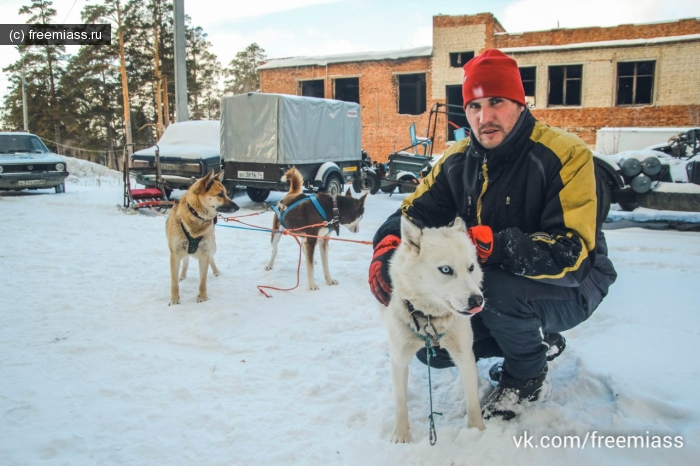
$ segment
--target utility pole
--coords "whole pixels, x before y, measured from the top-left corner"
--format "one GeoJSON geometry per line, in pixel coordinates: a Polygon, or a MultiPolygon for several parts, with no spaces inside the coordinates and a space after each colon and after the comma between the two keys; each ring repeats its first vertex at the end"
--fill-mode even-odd
{"type": "Polygon", "coordinates": [[[173,4],[174,22],[174,31],[175,35],[174,39],[175,57],[175,92],[177,122],[188,121],[187,90],[186,55],[186,47],[184,12],[184,0],[174,0],[173,4]]]}

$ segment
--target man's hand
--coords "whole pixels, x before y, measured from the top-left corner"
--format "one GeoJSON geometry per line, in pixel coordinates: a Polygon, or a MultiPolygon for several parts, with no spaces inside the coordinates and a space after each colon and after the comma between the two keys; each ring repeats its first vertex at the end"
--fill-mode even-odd
{"type": "Polygon", "coordinates": [[[387,306],[389,303],[392,292],[391,280],[388,273],[388,262],[397,248],[401,241],[399,237],[393,235],[389,235],[378,243],[375,249],[372,261],[370,265],[368,282],[372,293],[378,301],[387,306]]]}
{"type": "Polygon", "coordinates": [[[468,229],[468,233],[472,241],[476,247],[479,262],[483,264],[488,261],[493,251],[494,242],[492,229],[488,226],[484,225],[478,225],[468,229]]]}

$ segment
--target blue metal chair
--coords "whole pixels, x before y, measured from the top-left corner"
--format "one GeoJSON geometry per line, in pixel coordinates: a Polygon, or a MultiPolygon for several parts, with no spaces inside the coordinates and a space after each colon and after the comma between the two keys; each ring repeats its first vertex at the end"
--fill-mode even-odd
{"type": "Polygon", "coordinates": [[[416,154],[416,146],[423,146],[423,153],[419,155],[425,156],[427,153],[428,146],[430,146],[432,142],[430,138],[424,137],[420,137],[416,135],[415,122],[410,125],[409,130],[410,137],[411,141],[411,148],[413,153],[416,154]]]}
{"type": "Polygon", "coordinates": [[[455,130],[454,131],[454,138],[455,142],[459,141],[466,138],[466,127],[462,127],[455,130]]]}

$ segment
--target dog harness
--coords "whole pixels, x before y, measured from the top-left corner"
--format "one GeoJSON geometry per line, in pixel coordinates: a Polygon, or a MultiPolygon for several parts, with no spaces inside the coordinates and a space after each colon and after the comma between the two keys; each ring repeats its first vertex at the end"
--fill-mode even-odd
{"type": "Polygon", "coordinates": [[[311,201],[319,214],[326,223],[327,221],[327,225],[333,228],[339,237],[339,210],[337,206],[337,201],[336,197],[333,197],[333,218],[329,223],[328,216],[318,200],[315,194],[310,194],[308,196],[298,200],[281,211],[277,205],[272,205],[271,208],[274,211],[278,218],[282,227],[287,228],[284,218],[291,210],[306,201],[311,201]]]}
{"type": "MultiPolygon", "coordinates": [[[[199,237],[192,237],[187,230],[181,221],[181,227],[188,241],[188,254],[194,254],[198,249],[199,244],[203,237],[203,235],[199,237]]],[[[189,210],[194,216],[203,221],[208,221],[201,217],[191,205],[187,202],[187,206],[189,210]]],[[[214,224],[216,224],[216,218],[213,219],[214,224]]]]}

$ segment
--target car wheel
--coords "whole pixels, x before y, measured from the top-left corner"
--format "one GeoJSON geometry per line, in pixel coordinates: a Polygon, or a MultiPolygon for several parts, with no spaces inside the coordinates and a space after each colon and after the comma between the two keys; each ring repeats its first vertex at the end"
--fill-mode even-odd
{"type": "Polygon", "coordinates": [[[264,202],[270,194],[270,189],[247,187],[246,190],[247,194],[252,201],[257,202],[264,202]]]}
{"type": "Polygon", "coordinates": [[[65,191],[65,182],[59,185],[55,186],[55,193],[64,193],[65,191]]]}
{"type": "Polygon", "coordinates": [[[399,193],[414,193],[418,184],[418,180],[410,176],[404,176],[398,181],[405,183],[412,183],[410,184],[399,184],[399,193]]]}
{"type": "Polygon", "coordinates": [[[339,176],[333,174],[328,177],[325,187],[323,191],[333,196],[337,196],[342,194],[343,183],[339,176]]]}

